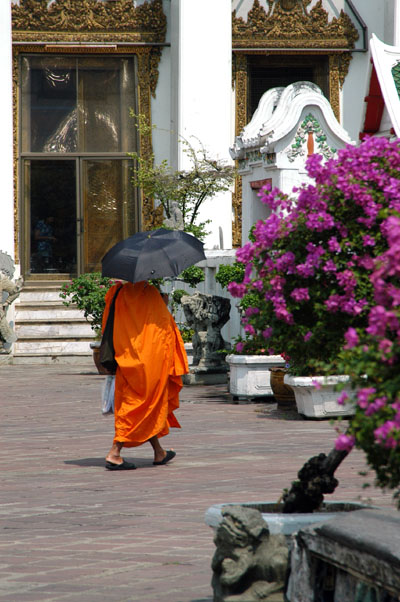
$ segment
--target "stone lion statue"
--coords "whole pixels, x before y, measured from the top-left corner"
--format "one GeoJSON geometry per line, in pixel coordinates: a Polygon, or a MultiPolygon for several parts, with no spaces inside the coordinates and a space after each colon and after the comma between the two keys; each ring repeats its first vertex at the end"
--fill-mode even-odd
{"type": "Polygon", "coordinates": [[[268,528],[259,511],[245,506],[228,506],[222,510],[223,519],[216,532],[214,542],[217,548],[212,559],[214,602],[256,602],[268,599],[271,595],[283,590],[286,576],[288,561],[288,547],[284,535],[270,535],[268,528]]]}
{"type": "Polygon", "coordinates": [[[14,271],[14,263],[12,259],[7,253],[0,251],[0,353],[9,353],[11,349],[11,344],[17,340],[17,337],[6,317],[7,311],[10,306],[19,295],[23,284],[23,279],[19,278],[17,281],[13,281],[14,271]]]}

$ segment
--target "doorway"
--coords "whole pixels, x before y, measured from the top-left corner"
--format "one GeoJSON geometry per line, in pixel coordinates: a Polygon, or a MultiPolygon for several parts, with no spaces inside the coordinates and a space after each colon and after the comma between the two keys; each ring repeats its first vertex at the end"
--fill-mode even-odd
{"type": "Polygon", "coordinates": [[[26,194],[25,211],[27,226],[26,230],[27,250],[26,258],[27,274],[56,274],[72,276],[81,273],[101,270],[101,259],[111,246],[137,229],[136,193],[130,182],[131,161],[91,158],[76,158],[74,159],[24,159],[24,179],[23,188],[26,194]]]}

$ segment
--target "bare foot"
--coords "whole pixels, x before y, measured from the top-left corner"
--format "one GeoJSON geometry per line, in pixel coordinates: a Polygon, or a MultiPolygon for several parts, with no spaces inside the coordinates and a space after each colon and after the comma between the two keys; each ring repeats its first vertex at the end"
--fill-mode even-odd
{"type": "Polygon", "coordinates": [[[155,451],[154,458],[154,462],[159,462],[163,461],[167,454],[167,452],[162,448],[160,448],[160,450],[155,451]]]}
{"type": "Polygon", "coordinates": [[[122,444],[117,442],[118,443],[114,443],[112,447],[108,453],[105,459],[109,462],[116,464],[122,464],[123,460],[120,454],[120,452],[123,446],[122,444]]]}
{"type": "Polygon", "coordinates": [[[123,460],[121,456],[119,455],[113,455],[109,453],[106,457],[105,460],[114,464],[122,464],[123,460]]]}

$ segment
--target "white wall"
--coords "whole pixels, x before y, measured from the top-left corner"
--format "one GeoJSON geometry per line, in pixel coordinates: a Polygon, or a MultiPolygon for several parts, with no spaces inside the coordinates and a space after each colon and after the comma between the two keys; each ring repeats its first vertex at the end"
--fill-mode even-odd
{"type": "Polygon", "coordinates": [[[14,258],[14,221],[13,198],[13,138],[12,115],[12,56],[11,33],[11,7],[10,2],[2,0],[0,4],[0,79],[2,86],[0,97],[1,130],[0,143],[0,151],[1,161],[0,165],[1,183],[1,209],[0,232],[0,250],[6,252],[14,258]]]}
{"type": "MultiPolygon", "coordinates": [[[[231,0],[202,0],[202,2],[182,0],[171,0],[171,93],[172,125],[174,129],[196,147],[196,138],[201,142],[211,157],[231,163],[228,149],[232,143],[231,114],[231,0]]],[[[221,239],[223,248],[228,249],[232,246],[231,230],[232,220],[231,193],[227,191],[205,202],[200,215],[200,220],[212,219],[212,232],[205,241],[206,248],[212,249],[221,247],[221,239]]],[[[176,161],[178,169],[184,169],[189,166],[188,160],[182,149],[182,145],[176,144],[176,161]]]]}

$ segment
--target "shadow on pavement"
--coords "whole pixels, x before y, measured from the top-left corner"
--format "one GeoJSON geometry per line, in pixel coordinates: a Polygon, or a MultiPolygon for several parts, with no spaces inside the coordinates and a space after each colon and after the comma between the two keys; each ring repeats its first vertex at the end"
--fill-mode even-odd
{"type": "MultiPolygon", "coordinates": [[[[74,465],[84,467],[101,467],[105,468],[105,458],[79,458],[81,459],[64,460],[64,464],[70,465],[74,465]]],[[[144,459],[138,459],[130,457],[126,457],[127,461],[134,462],[137,468],[153,467],[152,460],[144,459]]]]}

